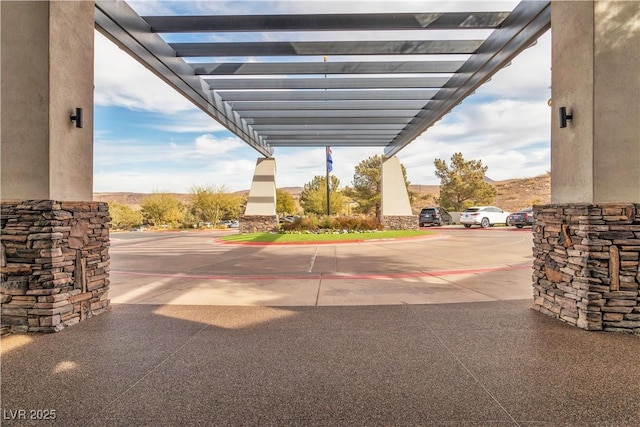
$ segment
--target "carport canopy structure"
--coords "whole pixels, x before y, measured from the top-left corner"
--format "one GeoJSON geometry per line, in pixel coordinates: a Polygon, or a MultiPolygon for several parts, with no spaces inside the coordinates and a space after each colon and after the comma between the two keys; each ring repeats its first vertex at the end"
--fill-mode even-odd
{"type": "MultiPolygon", "coordinates": [[[[455,11],[433,11],[444,2],[423,2],[415,4],[432,11],[368,13],[333,13],[330,1],[324,14],[201,15],[141,16],[125,1],[99,1],[95,3],[95,27],[238,137],[266,157],[272,157],[274,147],[341,146],[382,146],[387,157],[395,155],[462,101],[550,28],[550,1],[523,1],[510,10],[489,11],[459,10],[474,4],[453,2],[455,11]]],[[[182,10],[189,10],[189,2],[180,2],[182,10]]],[[[350,2],[340,2],[342,8],[350,2]]]]}

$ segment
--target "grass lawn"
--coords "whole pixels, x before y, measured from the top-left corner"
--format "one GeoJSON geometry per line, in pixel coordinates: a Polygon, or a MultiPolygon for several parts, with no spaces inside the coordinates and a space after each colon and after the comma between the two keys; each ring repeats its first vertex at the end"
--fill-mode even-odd
{"type": "Polygon", "coordinates": [[[256,233],[238,234],[221,237],[219,240],[229,242],[270,242],[285,243],[308,242],[347,241],[354,241],[378,239],[385,239],[408,238],[433,234],[434,232],[413,230],[399,230],[395,231],[384,231],[360,233],[330,234],[289,234],[267,233],[256,233]]]}

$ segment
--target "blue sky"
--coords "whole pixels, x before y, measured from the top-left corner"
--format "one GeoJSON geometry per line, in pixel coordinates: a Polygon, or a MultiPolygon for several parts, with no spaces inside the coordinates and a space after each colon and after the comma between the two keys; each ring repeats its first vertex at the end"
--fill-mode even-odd
{"type": "MultiPolygon", "coordinates": [[[[187,192],[195,185],[224,186],[231,191],[248,189],[259,154],[185,99],[96,31],[94,171],[94,192],[153,192],[158,191],[187,192]]],[[[438,184],[433,165],[435,158],[449,159],[454,152],[461,152],[468,159],[479,159],[489,167],[487,175],[495,180],[535,176],[550,170],[550,109],[547,104],[550,94],[550,33],[547,33],[465,101],[397,155],[407,169],[409,180],[415,184],[438,184]]],[[[190,13],[259,13],[269,9],[273,13],[317,12],[335,10],[377,12],[392,4],[396,11],[423,12],[425,2],[382,2],[368,1],[334,2],[277,1],[250,2],[237,0],[200,2],[191,5],[190,13]]],[[[278,172],[276,182],[278,187],[301,186],[324,173],[324,147],[311,148],[276,148],[274,154],[278,172]]],[[[333,147],[334,173],[344,186],[352,184],[355,165],[370,156],[384,153],[381,147],[363,148],[333,147]]],[[[160,1],[131,2],[139,14],[170,14],[183,11],[185,3],[160,1]]],[[[472,10],[480,10],[479,5],[490,10],[512,9],[514,1],[504,2],[475,2],[472,10]]],[[[459,2],[437,2],[468,9],[470,5],[459,2]]],[[[236,34],[227,37],[256,37],[236,34]]]]}

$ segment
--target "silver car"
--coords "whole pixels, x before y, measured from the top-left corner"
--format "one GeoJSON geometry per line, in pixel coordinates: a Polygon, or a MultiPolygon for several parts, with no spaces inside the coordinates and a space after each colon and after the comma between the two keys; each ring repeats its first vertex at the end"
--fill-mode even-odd
{"type": "Polygon", "coordinates": [[[496,224],[507,224],[510,213],[494,206],[473,206],[461,213],[460,221],[466,228],[470,228],[473,225],[478,225],[484,228],[488,228],[496,224]]]}

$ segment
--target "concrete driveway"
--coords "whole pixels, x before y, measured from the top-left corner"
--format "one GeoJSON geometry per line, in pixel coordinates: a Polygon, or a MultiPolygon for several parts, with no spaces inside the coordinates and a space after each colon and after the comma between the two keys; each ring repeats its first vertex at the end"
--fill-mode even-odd
{"type": "Polygon", "coordinates": [[[531,310],[531,233],[512,229],[468,230],[454,229],[438,230],[438,238],[401,242],[385,241],[345,245],[258,247],[220,245],[212,233],[113,234],[112,309],[56,334],[9,335],[0,339],[2,426],[44,425],[77,426],[449,426],[543,426],[640,426],[640,338],[630,335],[584,331],[531,310]]]}
{"type": "Polygon", "coordinates": [[[111,295],[113,303],[144,304],[289,306],[322,306],[412,304],[475,302],[531,298],[532,237],[530,229],[520,230],[504,227],[486,230],[457,227],[434,228],[434,235],[419,239],[369,241],[358,243],[252,246],[223,244],[216,240],[223,232],[154,233],[144,232],[112,234],[111,295]]]}

